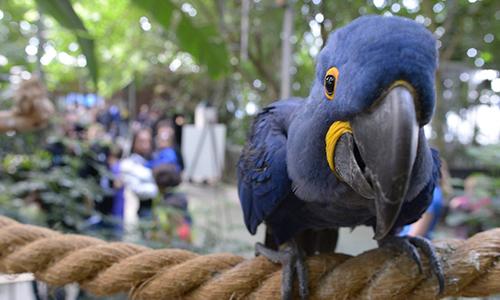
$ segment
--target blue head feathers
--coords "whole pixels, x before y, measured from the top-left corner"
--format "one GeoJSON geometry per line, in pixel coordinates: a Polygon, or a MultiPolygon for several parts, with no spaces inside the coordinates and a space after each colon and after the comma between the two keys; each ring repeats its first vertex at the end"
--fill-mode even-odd
{"type": "Polygon", "coordinates": [[[421,25],[411,20],[399,17],[365,16],[357,19],[346,26],[332,33],[317,59],[316,78],[310,97],[316,100],[326,100],[323,91],[323,82],[325,74],[330,67],[334,66],[338,68],[339,72],[335,96],[332,102],[324,101],[326,106],[332,106],[329,110],[335,112],[335,118],[346,119],[362,111],[371,104],[396,80],[404,80],[409,82],[417,92],[421,125],[426,124],[432,116],[435,100],[434,81],[437,64],[437,48],[435,39],[430,32],[421,25]]]}
{"type": "Polygon", "coordinates": [[[416,112],[420,126],[428,123],[433,113],[435,102],[434,82],[437,65],[437,54],[436,41],[430,32],[420,24],[408,19],[399,17],[364,16],[333,32],[318,56],[316,70],[316,76],[309,96],[302,110],[291,124],[288,139],[288,173],[294,184],[294,191],[302,198],[318,201],[344,194],[345,187],[339,184],[337,179],[325,163],[325,133],[334,121],[350,121],[357,115],[366,110],[390,88],[394,82],[401,80],[411,85],[415,93],[416,112]],[[324,83],[326,71],[335,66],[339,71],[334,96],[331,101],[326,97],[324,83]]]}

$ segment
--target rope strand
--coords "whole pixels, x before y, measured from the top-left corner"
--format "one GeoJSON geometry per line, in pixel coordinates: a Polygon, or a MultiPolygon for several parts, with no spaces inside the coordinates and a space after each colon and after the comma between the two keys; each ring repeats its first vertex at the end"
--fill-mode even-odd
{"type": "MultiPolygon", "coordinates": [[[[280,299],[281,277],[280,265],[274,264],[263,257],[247,259],[231,254],[198,255],[188,251],[176,249],[155,250],[129,243],[115,242],[111,243],[87,236],[59,233],[49,229],[19,223],[11,219],[0,216],[0,271],[9,274],[32,272],[37,279],[56,286],[76,282],[92,294],[103,296],[124,292],[128,293],[132,299],[261,299],[280,299]]],[[[321,255],[308,258],[307,263],[310,277],[311,299],[437,299],[437,279],[430,273],[428,262],[424,259],[424,272],[420,274],[415,263],[404,254],[381,248],[368,251],[356,257],[341,254],[321,255]]],[[[444,292],[440,297],[456,296],[479,297],[500,293],[500,229],[493,229],[476,235],[465,241],[452,239],[434,242],[445,270],[446,285],[444,292]]]]}

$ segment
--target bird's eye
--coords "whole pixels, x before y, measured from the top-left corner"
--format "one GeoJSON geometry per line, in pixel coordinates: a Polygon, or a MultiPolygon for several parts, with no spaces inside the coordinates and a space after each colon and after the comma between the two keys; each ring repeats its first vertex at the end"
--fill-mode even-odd
{"type": "Polygon", "coordinates": [[[339,73],[337,68],[335,67],[331,67],[327,72],[325,76],[324,83],[324,89],[325,95],[327,99],[332,100],[334,96],[335,93],[336,83],[338,79],[338,75],[339,73]]]}

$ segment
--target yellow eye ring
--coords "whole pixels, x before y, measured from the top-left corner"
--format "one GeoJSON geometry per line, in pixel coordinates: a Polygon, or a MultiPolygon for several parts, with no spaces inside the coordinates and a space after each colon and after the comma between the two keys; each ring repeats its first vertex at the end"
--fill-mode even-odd
{"type": "Polygon", "coordinates": [[[336,86],[337,84],[339,72],[337,68],[335,67],[331,67],[327,72],[325,75],[324,82],[324,92],[327,99],[331,100],[334,98],[336,86]]]}

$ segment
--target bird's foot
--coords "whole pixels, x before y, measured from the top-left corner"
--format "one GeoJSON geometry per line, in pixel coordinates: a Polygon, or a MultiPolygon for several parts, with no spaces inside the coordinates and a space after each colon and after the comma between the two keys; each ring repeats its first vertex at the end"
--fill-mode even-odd
{"type": "Polygon", "coordinates": [[[397,236],[391,236],[381,241],[379,246],[394,248],[397,250],[402,250],[409,255],[416,263],[421,274],[423,271],[422,260],[417,249],[418,247],[429,260],[431,272],[435,275],[438,281],[439,289],[439,294],[441,294],[444,290],[445,283],[443,267],[436,253],[434,246],[427,239],[420,237],[405,236],[401,237],[397,236]]]}
{"type": "Polygon", "coordinates": [[[291,300],[293,297],[293,287],[295,274],[297,275],[299,290],[299,295],[302,300],[306,300],[309,296],[308,281],[308,274],[307,267],[305,264],[305,259],[304,252],[300,248],[295,241],[291,241],[284,246],[281,250],[277,251],[268,248],[261,243],[257,243],[255,249],[256,255],[262,255],[275,263],[281,263],[283,267],[282,272],[282,279],[281,296],[283,300],[291,300]]]}

